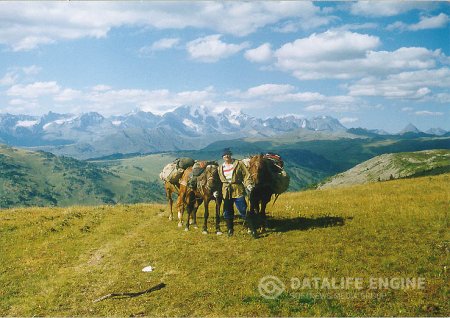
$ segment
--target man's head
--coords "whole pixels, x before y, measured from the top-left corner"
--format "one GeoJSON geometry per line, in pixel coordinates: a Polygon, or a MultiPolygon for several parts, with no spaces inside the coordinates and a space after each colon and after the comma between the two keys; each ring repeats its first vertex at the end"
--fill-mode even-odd
{"type": "Polygon", "coordinates": [[[222,157],[227,163],[227,161],[231,161],[232,152],[231,152],[230,148],[225,148],[223,151],[222,157]]]}

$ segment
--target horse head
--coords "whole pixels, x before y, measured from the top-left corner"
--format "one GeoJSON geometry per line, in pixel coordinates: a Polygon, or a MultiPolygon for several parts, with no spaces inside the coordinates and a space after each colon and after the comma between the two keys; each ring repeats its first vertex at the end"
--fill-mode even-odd
{"type": "Polygon", "coordinates": [[[206,181],[206,188],[211,190],[212,191],[216,191],[221,189],[221,183],[218,172],[218,165],[212,164],[208,164],[205,169],[206,181]]]}
{"type": "Polygon", "coordinates": [[[262,154],[258,154],[260,155],[255,155],[250,157],[249,170],[250,176],[255,186],[256,186],[265,182],[268,180],[267,177],[268,171],[266,162],[262,154]]]}

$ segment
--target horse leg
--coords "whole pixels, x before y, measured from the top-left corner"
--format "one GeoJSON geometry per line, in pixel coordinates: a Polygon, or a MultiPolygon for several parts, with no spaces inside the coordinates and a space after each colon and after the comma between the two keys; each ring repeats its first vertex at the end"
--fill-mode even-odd
{"type": "Polygon", "coordinates": [[[204,220],[202,232],[203,234],[207,234],[208,232],[207,225],[209,214],[209,208],[208,210],[209,202],[209,198],[205,198],[204,201],[204,220]]]}
{"type": "Polygon", "coordinates": [[[183,223],[183,217],[185,206],[185,197],[186,197],[185,193],[180,191],[177,201],[178,219],[178,227],[182,227],[183,223]]]}
{"type": "Polygon", "coordinates": [[[222,201],[222,199],[220,198],[216,198],[215,203],[216,201],[216,207],[215,222],[216,234],[219,235],[223,234],[220,228],[220,208],[222,201]]]}
{"type": "Polygon", "coordinates": [[[266,231],[267,223],[266,211],[266,207],[268,203],[270,200],[270,195],[267,199],[267,197],[262,199],[261,204],[261,209],[260,213],[261,219],[261,231],[264,232],[266,231]]]}
{"type": "Polygon", "coordinates": [[[200,199],[196,199],[193,193],[193,197],[191,199],[193,203],[193,209],[191,215],[190,224],[196,229],[198,228],[196,220],[197,214],[198,209],[202,202],[202,200],[200,199]]]}
{"type": "Polygon", "coordinates": [[[173,219],[173,203],[172,192],[170,190],[166,189],[166,196],[168,201],[169,209],[169,220],[172,221],[173,219]]]}
{"type": "Polygon", "coordinates": [[[191,217],[189,220],[190,224],[194,226],[196,228],[197,228],[196,219],[197,214],[197,210],[199,205],[195,199],[194,207],[192,212],[191,217]]]}
{"type": "Polygon", "coordinates": [[[187,219],[185,227],[185,231],[189,231],[190,223],[189,221],[195,208],[195,204],[196,202],[195,197],[193,197],[192,193],[186,196],[186,205],[187,215],[187,219]]]}

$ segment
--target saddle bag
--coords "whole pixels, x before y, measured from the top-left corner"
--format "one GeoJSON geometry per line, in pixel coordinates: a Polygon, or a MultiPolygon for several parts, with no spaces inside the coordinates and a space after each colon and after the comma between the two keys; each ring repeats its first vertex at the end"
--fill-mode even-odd
{"type": "Polygon", "coordinates": [[[271,171],[273,178],[272,189],[274,193],[278,195],[284,192],[288,189],[290,181],[290,177],[284,169],[284,163],[280,155],[273,153],[268,153],[263,156],[267,160],[271,163],[271,171]]]}
{"type": "Polygon", "coordinates": [[[275,195],[276,194],[280,194],[284,192],[288,189],[290,181],[290,177],[289,176],[285,170],[281,170],[280,172],[274,174],[274,179],[272,185],[272,189],[275,195]]]}
{"type": "Polygon", "coordinates": [[[177,159],[173,162],[176,162],[177,163],[177,167],[182,169],[184,170],[194,165],[195,162],[194,159],[187,157],[182,157],[177,159]]]}
{"type": "Polygon", "coordinates": [[[191,158],[185,157],[175,159],[172,163],[170,163],[165,166],[160,174],[160,179],[164,181],[169,182],[173,184],[177,184],[182,176],[185,169],[194,165],[195,161],[191,158]]]}
{"type": "Polygon", "coordinates": [[[176,162],[171,162],[173,163],[170,163],[165,166],[160,174],[160,179],[167,182],[174,184],[178,183],[184,171],[184,169],[178,168],[178,167],[176,162]]]}

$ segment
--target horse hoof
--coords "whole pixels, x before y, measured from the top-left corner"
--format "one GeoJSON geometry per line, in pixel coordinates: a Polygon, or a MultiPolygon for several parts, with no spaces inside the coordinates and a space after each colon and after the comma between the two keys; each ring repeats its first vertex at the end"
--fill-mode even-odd
{"type": "Polygon", "coordinates": [[[195,229],[198,229],[198,226],[194,224],[194,225],[191,226],[195,229]]]}
{"type": "Polygon", "coordinates": [[[221,235],[224,233],[220,231],[218,231],[217,230],[216,235],[221,235]]]}
{"type": "Polygon", "coordinates": [[[180,223],[182,222],[178,223],[178,227],[182,227],[182,223],[180,223]]]}
{"type": "Polygon", "coordinates": [[[187,232],[190,230],[187,228],[185,228],[184,231],[187,232]]]}
{"type": "Polygon", "coordinates": [[[202,234],[206,234],[205,235],[209,233],[205,230],[204,231],[203,229],[202,234]]]}
{"type": "Polygon", "coordinates": [[[171,222],[173,220],[173,216],[169,216],[168,220],[169,219],[171,222]]]}

